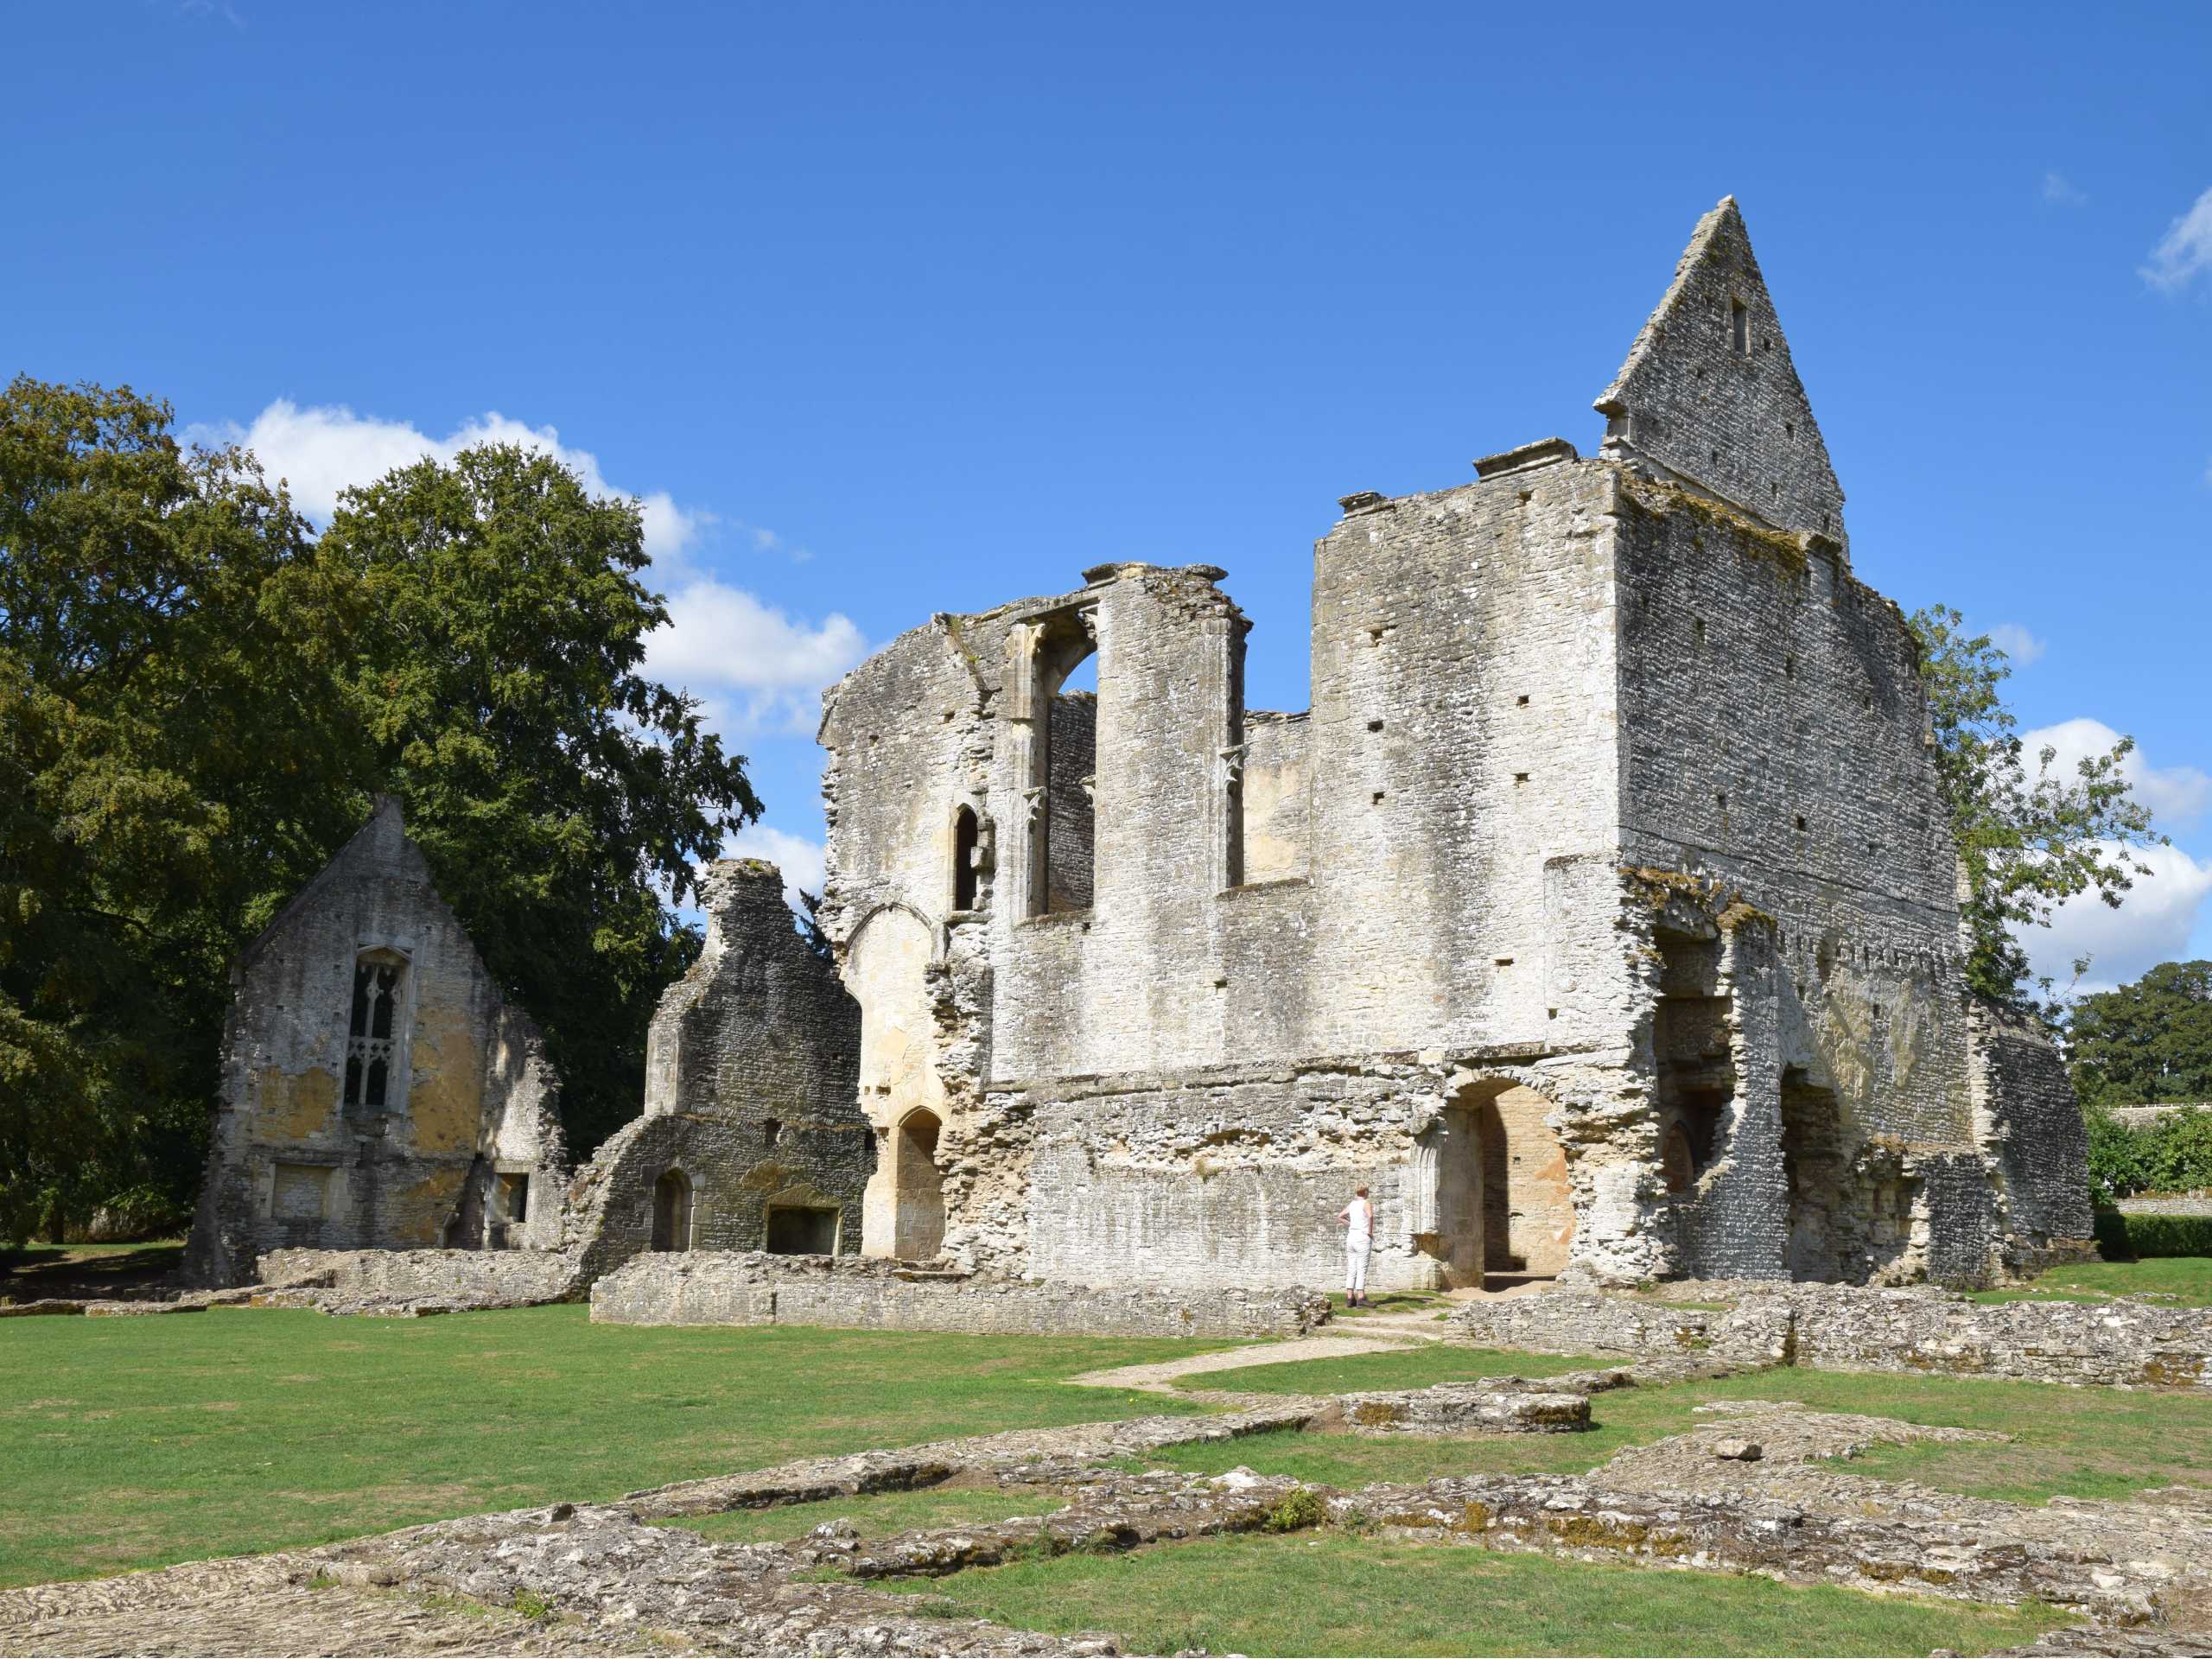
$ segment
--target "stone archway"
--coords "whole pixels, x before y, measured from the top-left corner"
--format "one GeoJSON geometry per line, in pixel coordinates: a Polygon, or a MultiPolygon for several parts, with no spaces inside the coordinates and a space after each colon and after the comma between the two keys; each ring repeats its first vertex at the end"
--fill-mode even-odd
{"type": "Polygon", "coordinates": [[[1474,1106],[1463,1101],[1449,1105],[1416,1139],[1412,1192],[1413,1230],[1417,1248],[1438,1264],[1433,1270],[1442,1287],[1480,1287],[1484,1269],[1484,1217],[1482,1150],[1478,1115],[1474,1106]]]}
{"type": "MultiPolygon", "coordinates": [[[[936,1070],[936,1014],[926,978],[938,944],[933,929],[910,909],[887,906],[869,914],[857,931],[846,957],[845,982],[861,1007],[859,1104],[880,1137],[881,1154],[865,1192],[861,1221],[861,1249],[866,1255],[912,1257],[915,1230],[902,1219],[912,1202],[901,1185],[901,1168],[909,1162],[903,1127],[920,1113],[929,1120],[930,1174],[935,1181],[935,1137],[945,1117],[944,1089],[936,1070]]],[[[942,1219],[925,1254],[934,1255],[942,1243],[942,1219]]],[[[937,1209],[942,1217],[942,1188],[938,1183],[937,1209]]]]}
{"type": "Polygon", "coordinates": [[[1475,1113],[1481,1153],[1484,1260],[1488,1272],[1555,1275],[1566,1268],[1576,1225],[1565,1147],[1545,1121],[1554,1103],[1534,1089],[1510,1079],[1491,1078],[1474,1083],[1460,1097],[1475,1113]]]}
{"type": "Polygon", "coordinates": [[[690,1248],[693,1218],[694,1191],[689,1177],[678,1168],[666,1170],[655,1183],[651,1249],[657,1252],[685,1251],[690,1248]]]}
{"type": "Polygon", "coordinates": [[[893,1136],[893,1177],[895,1204],[893,1255],[906,1260],[925,1260],[941,1254],[946,1222],[942,1175],[937,1155],[942,1123],[933,1112],[918,1109],[901,1121],[893,1136]]]}

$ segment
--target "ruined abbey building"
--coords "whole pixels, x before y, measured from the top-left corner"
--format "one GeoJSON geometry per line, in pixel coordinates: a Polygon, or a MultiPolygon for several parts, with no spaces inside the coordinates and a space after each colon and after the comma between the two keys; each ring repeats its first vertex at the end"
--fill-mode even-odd
{"type": "Polygon", "coordinates": [[[224,1060],[224,1090],[186,1268],[202,1285],[332,1274],[371,1300],[545,1300],[581,1295],[595,1279],[638,1254],[692,1250],[853,1253],[860,1248],[861,1195],[874,1166],[875,1143],[855,1102],[860,1014],[833,967],[799,940],[772,865],[729,860],[706,868],[698,884],[708,928],[701,957],[664,997],[650,1030],[644,1110],[572,1173],[557,1116],[558,1086],[533,1023],[502,997],[405,832],[397,803],[381,800],[366,826],[239,958],[224,1060]]]}
{"type": "Polygon", "coordinates": [[[1936,773],[1914,641],[1897,607],[1853,575],[1840,490],[1733,200],[1708,213],[1599,409],[1606,428],[1596,458],[1554,438],[1483,459],[1468,484],[1395,499],[1355,493],[1315,550],[1310,710],[1281,714],[1243,706],[1246,620],[1209,566],[1104,565],[1074,592],[929,621],[851,672],[825,701],[830,875],[822,915],[861,1011],[858,1099],[880,1147],[861,1211],[864,1249],[1076,1285],[1317,1285],[1340,1270],[1336,1211],[1356,1181],[1375,1188],[1377,1287],[1471,1283],[1486,1269],[1638,1281],[1664,1275],[1980,1281],[2081,1248],[2090,1230],[2080,1113],[2054,1052],[1969,995],[1963,976],[1956,851],[1936,773]],[[1062,691],[1071,669],[1096,653],[1096,697],[1062,691]]]}

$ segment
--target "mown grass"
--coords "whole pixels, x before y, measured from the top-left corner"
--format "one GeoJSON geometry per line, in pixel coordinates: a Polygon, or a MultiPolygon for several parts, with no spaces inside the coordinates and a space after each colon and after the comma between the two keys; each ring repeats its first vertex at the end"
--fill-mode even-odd
{"type": "Polygon", "coordinates": [[[1488,1376],[1541,1376],[1627,1363],[1622,1357],[1561,1357],[1482,1349],[1446,1343],[1433,1343],[1418,1347],[1274,1363],[1262,1363],[1194,1374],[1175,1380],[1178,1389],[1295,1394],[1326,1394],[1363,1389],[1410,1388],[1488,1376]]]}
{"type": "Polygon", "coordinates": [[[2175,1299],[2181,1306],[2212,1306],[2212,1257],[2147,1257],[2133,1262],[2087,1263],[2050,1269],[2024,1287],[1974,1294],[1974,1300],[1985,1301],[2060,1299],[2094,1300],[2120,1295],[2152,1294],[2175,1299]]]}
{"type": "Polygon", "coordinates": [[[1217,1539],[1125,1554],[1077,1554],[959,1573],[946,1579],[893,1581],[888,1587],[938,1598],[944,1611],[1047,1631],[1113,1630],[1130,1652],[1167,1653],[1192,1648],[1256,1655],[1888,1655],[1947,1648],[1968,1655],[2023,1643],[2069,1620],[2050,1608],[2002,1610],[1831,1588],[1779,1586],[1762,1579],[1555,1561],[1545,1558],[1365,1539],[1328,1529],[1307,1535],[1217,1539]]]}
{"type": "Polygon", "coordinates": [[[663,1523],[695,1531],[716,1542],[752,1543],[797,1541],[822,1523],[840,1520],[851,1522],[862,1538],[880,1539],[909,1529],[947,1528],[1002,1521],[1015,1516],[1048,1514],[1065,1506],[1069,1499],[1050,1488],[1003,1489],[994,1487],[944,1487],[843,1497],[809,1503],[672,1518],[663,1523]]]}
{"type": "Polygon", "coordinates": [[[909,1444],[946,1436],[1207,1408],[1194,1400],[1065,1386],[1063,1378],[1090,1369],[1173,1358],[1223,1345],[1197,1342],[1012,1338],[814,1330],[591,1326],[583,1306],[567,1306],[412,1319],[333,1319],[308,1311],[251,1310],[119,1319],[19,1319],[0,1324],[0,1586],[79,1577],[212,1556],[317,1543],[429,1520],[558,1500],[598,1501],[658,1483],[766,1466],[791,1458],[909,1444]]]}
{"type": "MultiPolygon", "coordinates": [[[[1477,1436],[1447,1440],[1369,1439],[1338,1433],[1275,1434],[1161,1451],[1148,1465],[1214,1474],[1243,1463],[1260,1471],[1349,1487],[1376,1481],[1419,1481],[1452,1472],[1585,1472],[1621,1450],[1713,1421],[1693,1414],[1694,1406],[1719,1400],[1794,1400],[1818,1410],[1860,1413],[1923,1424],[1999,1431],[2014,1436],[2013,1442],[1878,1447],[1847,1465],[1854,1471],[1976,1496],[2037,1503],[2056,1495],[2117,1498],[2168,1484],[2212,1485],[2212,1394],[2086,1389],[1996,1380],[1783,1369],[1676,1387],[1613,1390],[1592,1397],[1592,1430],[1574,1434],[1477,1436]]],[[[1259,1372],[1298,1372],[1314,1363],[1357,1370],[1357,1380],[1338,1387],[1395,1388],[1500,1373],[1505,1355],[1439,1347],[1209,1374],[1220,1386],[1256,1390],[1259,1372]]]]}

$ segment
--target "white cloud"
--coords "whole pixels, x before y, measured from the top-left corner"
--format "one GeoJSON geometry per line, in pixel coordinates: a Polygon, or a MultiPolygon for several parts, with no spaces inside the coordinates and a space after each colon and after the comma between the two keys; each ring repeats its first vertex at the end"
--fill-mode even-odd
{"type": "Polygon", "coordinates": [[[2024,668],[2039,660],[2046,653],[2046,643],[2035,636],[2024,626],[2012,623],[1999,623],[1988,628],[1988,636],[1993,644],[2005,652],[2014,666],[2024,668]]]}
{"type": "Polygon", "coordinates": [[[800,889],[819,894],[823,886],[825,849],[823,843],[760,824],[751,825],[726,838],[721,856],[728,858],[757,858],[776,864],[784,878],[785,895],[796,913],[803,909],[798,895],[800,889]]]}
{"type": "Polygon", "coordinates": [[[2139,268],[2141,276],[2153,286],[2170,293],[2182,290],[2197,276],[2212,268],[2212,188],[2201,194],[2187,212],[2176,219],[2150,257],[2150,263],[2139,268]]]}
{"type": "MultiPolygon", "coordinates": [[[[2170,831],[2191,828],[2212,804],[2212,775],[2189,765],[2164,768],[2152,766],[2139,747],[2129,753],[2122,768],[2137,799],[2152,810],[2157,829],[2170,831]]],[[[2022,734],[2030,766],[2044,746],[2055,749],[2054,774],[2070,779],[2082,758],[2107,753],[2121,734],[2094,719],[2077,718],[2022,734]]]]}
{"type": "Polygon", "coordinates": [[[858,627],[844,614],[834,612],[816,626],[795,619],[751,594],[709,575],[680,585],[669,599],[671,623],[647,638],[646,671],[664,682],[686,690],[706,702],[709,722],[725,732],[774,730],[810,736],[819,716],[819,693],[861,660],[868,646],[858,627]]]}
{"type": "Polygon", "coordinates": [[[2050,928],[2024,928],[2019,933],[2037,975],[2050,976],[2062,988],[2072,978],[2072,962],[2085,955],[2093,960],[2081,989],[2105,989],[2133,980],[2157,963],[2185,957],[2201,907],[2212,892],[2212,862],[2200,863],[2180,848],[2155,846],[2130,849],[2128,855],[2151,869],[2152,874],[2136,876],[2120,908],[2108,907],[2093,893],[2079,895],[2059,906],[2050,928]]]}
{"type": "Polygon", "coordinates": [[[2047,171],[2044,177],[2042,187],[2042,197],[2046,203],[2060,206],[2080,206],[2087,203],[2088,197],[2057,171],[2047,171]]]}
{"type": "MultiPolygon", "coordinates": [[[[255,452],[270,476],[287,480],[296,505],[318,524],[327,524],[344,488],[372,483],[391,470],[428,456],[447,462],[463,448],[486,442],[512,443],[550,454],[569,467],[595,496],[630,494],[608,485],[593,453],[563,444],[553,426],[534,428],[492,410],[467,420],[444,438],[432,438],[408,423],[359,415],[346,405],[298,406],[287,398],[271,402],[246,428],[232,423],[188,428],[188,436],[201,442],[240,442],[255,452]]],[[[641,497],[645,550],[658,563],[679,565],[714,515],[678,505],[666,492],[641,497]]]]}

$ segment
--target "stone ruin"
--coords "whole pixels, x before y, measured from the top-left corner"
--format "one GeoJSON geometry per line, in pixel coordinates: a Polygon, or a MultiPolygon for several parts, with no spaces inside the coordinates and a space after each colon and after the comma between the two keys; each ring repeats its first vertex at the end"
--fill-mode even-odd
{"type": "Polygon", "coordinates": [[[1594,459],[1554,437],[1479,459],[1469,484],[1395,499],[1357,492],[1315,548],[1309,709],[1244,706],[1246,620],[1211,565],[1103,564],[1074,592],[930,620],[849,673],[825,700],[828,879],[820,915],[862,1014],[860,1101],[886,1148],[866,1206],[866,1249],[1071,1285],[1325,1285],[1340,1269],[1336,1211],[1357,1181],[1375,1192],[1377,1289],[1476,1284],[1484,1274],[1980,1282],[2085,1249],[2090,1231],[2082,1116],[2056,1053],[1967,991],[1957,895],[1960,873],[1911,634],[1898,607],[1853,576],[1840,490],[1732,198],[1701,220],[1666,294],[1597,405],[1606,428],[1594,459]],[[1064,688],[1095,653],[1096,695],[1064,688]]]}
{"type": "Polygon", "coordinates": [[[653,1022],[645,1112],[569,1179],[534,1032],[492,987],[388,804],[243,959],[219,1126],[192,1258],[204,1278],[238,1279],[264,1254],[285,1275],[377,1300],[541,1300],[602,1286],[602,1318],[650,1320],[683,1306],[741,1322],[848,1305],[860,1324],[1020,1321],[1024,1284],[1095,1294],[1099,1329],[1299,1331],[1340,1265],[1336,1212],[1357,1182],[1374,1190],[1376,1290],[1474,1285],[1498,1273],[1623,1284],[1670,1278],[1983,1283],[2086,1251],[2090,1231],[2082,1116],[2056,1052],[1967,988],[1953,842],[1911,635],[1898,608],[1853,576],[1839,486],[1733,200],[1707,213],[1599,410],[1606,427],[1595,458],[1554,437],[1478,460],[1472,483],[1396,499],[1358,492],[1315,548],[1310,709],[1244,707],[1245,620],[1211,566],[1101,565],[1072,593],[932,620],[893,641],[825,695],[828,962],[794,932],[772,866],[727,861],[705,872],[706,951],[653,1022]],[[906,1264],[893,1274],[783,1262],[858,1255],[906,1264]],[[295,1253],[458,1248],[402,1262],[295,1253]],[[997,1300],[958,1313],[948,1288],[972,1281],[997,1300]],[[748,1253],[737,1263],[672,1262],[689,1250],[748,1253]],[[1066,688],[1095,654],[1096,693],[1066,688]]]}

